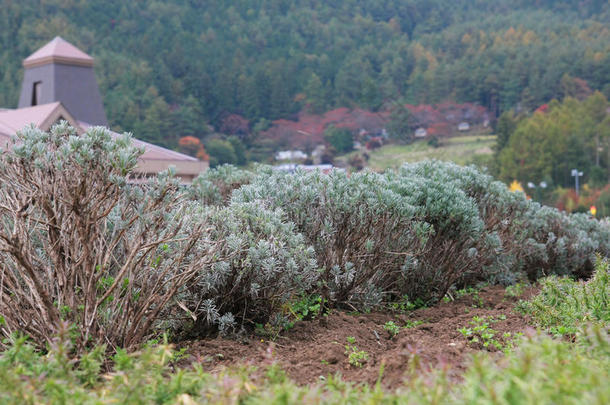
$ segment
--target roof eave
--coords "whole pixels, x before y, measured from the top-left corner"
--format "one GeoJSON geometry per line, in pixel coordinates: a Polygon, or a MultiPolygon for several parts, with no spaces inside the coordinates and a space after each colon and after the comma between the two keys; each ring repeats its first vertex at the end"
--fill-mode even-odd
{"type": "Polygon", "coordinates": [[[76,58],[64,57],[52,55],[53,56],[49,56],[30,60],[27,59],[23,61],[23,67],[30,68],[40,66],[53,63],[69,65],[74,66],[93,67],[94,63],[93,59],[87,60],[89,59],[76,58]]]}

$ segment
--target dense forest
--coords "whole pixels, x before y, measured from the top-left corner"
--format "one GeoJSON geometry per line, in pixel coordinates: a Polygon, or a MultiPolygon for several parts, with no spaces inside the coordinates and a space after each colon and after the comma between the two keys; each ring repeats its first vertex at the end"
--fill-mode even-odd
{"type": "Polygon", "coordinates": [[[474,102],[484,106],[496,116],[512,108],[532,110],[544,102],[579,91],[578,83],[610,96],[610,2],[601,0],[574,1],[562,0],[315,0],[301,1],[279,0],[175,0],[167,1],[3,0],[0,12],[0,106],[9,107],[16,105],[22,75],[21,60],[58,34],[96,58],[96,70],[109,120],[114,128],[132,131],[139,137],[176,148],[179,138],[188,135],[200,138],[228,114],[237,113],[249,119],[251,126],[279,118],[288,118],[305,107],[316,113],[340,106],[381,110],[396,100],[415,104],[445,101],[474,102]]]}

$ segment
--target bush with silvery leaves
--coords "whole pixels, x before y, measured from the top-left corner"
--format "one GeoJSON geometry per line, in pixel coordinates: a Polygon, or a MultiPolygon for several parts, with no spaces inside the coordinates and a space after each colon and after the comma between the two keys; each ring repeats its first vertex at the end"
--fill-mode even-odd
{"type": "Polygon", "coordinates": [[[252,183],[235,191],[233,195],[233,202],[261,201],[272,209],[281,207],[315,250],[319,264],[323,269],[320,280],[322,296],[334,303],[371,306],[379,302],[382,298],[401,293],[405,288],[404,265],[422,250],[431,232],[430,226],[419,218],[416,208],[409,201],[390,189],[386,178],[379,174],[367,172],[348,175],[340,171],[333,171],[327,174],[315,171],[290,174],[279,172],[257,177],[252,183]]]}
{"type": "Polygon", "coordinates": [[[156,334],[155,325],[171,311],[176,291],[189,282],[214,254],[214,243],[206,239],[204,222],[193,215],[194,206],[186,200],[171,172],[166,172],[147,183],[134,186],[128,184],[142,150],[132,146],[130,135],[115,136],[105,128],[95,127],[80,135],[64,121],[45,132],[30,126],[18,134],[13,149],[0,153],[0,321],[0,334],[6,337],[17,331],[29,335],[36,344],[43,347],[50,342],[64,321],[74,327],[75,349],[79,351],[92,344],[109,344],[113,346],[131,347],[156,334]]]}
{"type": "Polygon", "coordinates": [[[413,164],[406,164],[398,170],[379,174],[367,172],[349,175],[335,170],[327,175],[317,172],[289,174],[280,172],[259,174],[247,185],[233,192],[233,201],[261,201],[269,208],[282,208],[315,249],[319,264],[324,268],[321,278],[323,295],[336,303],[350,302],[370,305],[382,299],[389,299],[406,294],[410,297],[433,301],[439,299],[452,286],[462,287],[480,281],[511,283],[526,273],[531,279],[550,273],[588,274],[594,252],[610,255],[610,243],[608,226],[585,215],[569,215],[527,200],[523,194],[510,192],[506,186],[474,167],[464,167],[440,161],[426,161],[413,164]]]}
{"type": "Polygon", "coordinates": [[[487,233],[500,241],[495,258],[486,268],[491,281],[512,282],[523,273],[533,280],[543,275],[554,274],[567,274],[585,277],[591,274],[596,251],[606,256],[610,255],[610,228],[607,222],[598,221],[585,214],[568,214],[551,207],[547,207],[526,199],[522,193],[511,192],[505,184],[493,180],[491,176],[481,172],[476,167],[464,167],[449,163],[434,161],[427,161],[419,163],[406,165],[400,170],[404,176],[422,176],[440,184],[455,185],[477,204],[480,218],[484,221],[487,233]]]}
{"type": "MultiPolygon", "coordinates": [[[[408,262],[404,266],[406,286],[403,292],[408,294],[410,298],[422,298],[426,300],[436,300],[442,298],[451,286],[469,284],[489,278],[491,267],[494,263],[499,252],[501,242],[496,232],[489,230],[480,213],[476,199],[468,194],[467,189],[454,172],[454,167],[438,162],[426,162],[421,164],[405,165],[397,171],[388,171],[384,176],[388,182],[388,187],[399,195],[412,206],[416,207],[417,217],[431,228],[423,249],[408,262]]],[[[403,250],[410,253],[410,246],[404,246],[403,250]]]]}
{"type": "Polygon", "coordinates": [[[280,313],[284,304],[290,299],[311,287],[318,277],[318,269],[313,248],[307,245],[302,235],[296,232],[293,224],[286,221],[285,216],[280,209],[268,210],[259,202],[238,203],[233,201],[228,207],[204,207],[199,214],[207,226],[207,234],[217,248],[210,265],[200,268],[197,277],[188,287],[184,297],[193,316],[191,334],[219,327],[222,333],[244,323],[266,323],[271,317],[280,313]]]}
{"type": "Polygon", "coordinates": [[[241,186],[250,182],[255,175],[254,172],[241,169],[231,165],[225,164],[206,171],[197,176],[193,181],[192,185],[188,189],[189,196],[193,199],[205,205],[226,205],[233,191],[241,186]]]}

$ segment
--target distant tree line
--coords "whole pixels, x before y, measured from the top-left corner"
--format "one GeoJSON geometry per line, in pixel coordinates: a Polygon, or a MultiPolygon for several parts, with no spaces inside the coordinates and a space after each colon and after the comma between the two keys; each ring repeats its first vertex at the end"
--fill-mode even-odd
{"type": "Polygon", "coordinates": [[[132,131],[143,139],[174,148],[183,136],[204,137],[209,131],[208,123],[218,128],[220,119],[229,112],[247,117],[252,127],[280,117],[288,117],[305,107],[316,113],[339,106],[358,106],[374,110],[390,106],[390,102],[431,103],[447,100],[480,103],[497,116],[512,108],[531,110],[550,99],[564,97],[563,77],[567,74],[610,97],[609,2],[596,0],[584,2],[540,0],[534,3],[524,0],[325,0],[292,1],[286,0],[194,0],[146,1],[5,0],[0,10],[0,107],[16,106],[21,76],[21,60],[58,34],[96,57],[96,71],[112,127],[132,131]]]}

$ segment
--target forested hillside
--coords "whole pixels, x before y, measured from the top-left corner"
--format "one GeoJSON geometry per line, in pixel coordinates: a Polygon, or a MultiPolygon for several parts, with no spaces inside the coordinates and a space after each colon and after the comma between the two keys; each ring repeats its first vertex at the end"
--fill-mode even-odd
{"type": "Polygon", "coordinates": [[[167,1],[3,0],[0,11],[0,106],[15,107],[22,75],[21,60],[58,34],[97,58],[96,70],[109,120],[114,128],[132,131],[142,138],[175,147],[180,136],[191,135],[200,137],[208,130],[205,122],[216,126],[225,113],[239,113],[254,123],[289,116],[306,107],[315,113],[341,106],[359,106],[374,111],[395,100],[418,104],[447,100],[479,103],[496,115],[515,106],[528,109],[579,90],[579,83],[610,96],[610,5],[609,1],[519,0],[298,0],[175,0],[167,1]]]}

